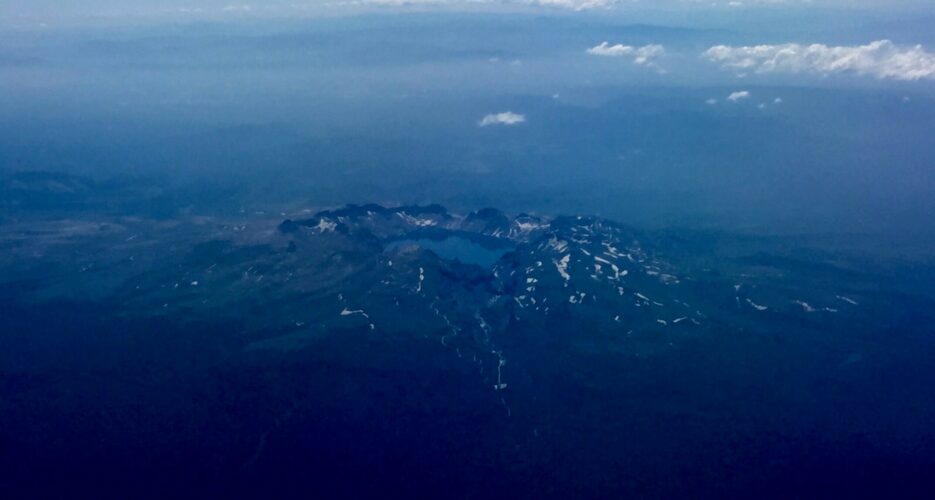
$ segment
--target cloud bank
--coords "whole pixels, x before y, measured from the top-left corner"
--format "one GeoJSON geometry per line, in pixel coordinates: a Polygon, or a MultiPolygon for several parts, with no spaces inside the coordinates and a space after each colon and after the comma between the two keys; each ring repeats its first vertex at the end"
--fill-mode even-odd
{"type": "Polygon", "coordinates": [[[887,39],[859,46],[829,46],[821,44],[804,45],[794,44],[735,47],[723,45],[712,47],[703,53],[705,58],[728,69],[752,71],[759,73],[807,73],[823,75],[850,73],[873,76],[880,79],[890,79],[906,81],[915,81],[925,79],[935,79],[935,54],[927,52],[919,45],[908,47],[898,46],[887,39]]]}
{"type": "Polygon", "coordinates": [[[478,126],[483,127],[498,125],[510,126],[520,124],[526,122],[526,116],[508,111],[494,114],[489,114],[484,117],[478,122],[478,126]]]}

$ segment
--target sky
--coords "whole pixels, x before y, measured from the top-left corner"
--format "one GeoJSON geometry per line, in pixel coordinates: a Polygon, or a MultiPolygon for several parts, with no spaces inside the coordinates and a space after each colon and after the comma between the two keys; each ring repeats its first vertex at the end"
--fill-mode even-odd
{"type": "Polygon", "coordinates": [[[519,212],[539,210],[603,214],[623,221],[654,226],[681,225],[762,231],[935,231],[930,222],[935,213],[935,146],[929,136],[935,125],[935,10],[924,2],[759,2],[702,2],[496,1],[454,5],[423,2],[340,5],[322,16],[322,4],[187,2],[68,2],[8,0],[0,3],[0,18],[18,29],[0,30],[0,129],[0,171],[52,170],[104,178],[113,175],[158,179],[166,185],[223,191],[235,210],[253,204],[258,211],[312,201],[318,206],[371,202],[440,203],[467,210],[489,205],[519,212]]]}
{"type": "Polygon", "coordinates": [[[740,12],[755,10],[832,9],[867,9],[884,12],[907,10],[924,10],[931,6],[928,0],[656,0],[385,0],[312,0],[255,2],[232,0],[87,0],[76,2],[63,2],[56,0],[5,0],[0,6],[0,17],[8,22],[24,19],[35,20],[44,18],[50,20],[85,18],[109,18],[124,19],[136,16],[174,16],[181,15],[207,17],[264,16],[292,16],[306,14],[373,9],[398,10],[434,8],[472,9],[493,12],[510,12],[521,9],[531,10],[611,13],[656,10],[674,13],[703,11],[740,12]]]}

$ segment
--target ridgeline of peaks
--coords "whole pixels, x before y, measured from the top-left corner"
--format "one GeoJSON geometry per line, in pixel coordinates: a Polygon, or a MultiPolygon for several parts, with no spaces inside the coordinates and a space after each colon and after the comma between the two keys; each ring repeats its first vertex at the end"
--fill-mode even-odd
{"type": "Polygon", "coordinates": [[[860,321],[874,321],[887,311],[869,299],[858,274],[841,274],[833,290],[813,265],[803,266],[784,258],[723,258],[689,237],[646,232],[597,217],[512,215],[490,208],[463,215],[450,213],[440,205],[388,207],[371,204],[329,210],[270,226],[269,219],[241,219],[229,222],[195,218],[189,226],[128,220],[110,224],[68,224],[67,231],[86,246],[80,257],[55,255],[57,226],[47,230],[49,244],[32,236],[22,254],[10,253],[18,272],[44,276],[48,267],[69,258],[73,277],[68,288],[55,279],[35,284],[36,296],[44,300],[66,291],[83,299],[112,300],[124,314],[237,324],[245,352],[301,351],[350,332],[371,339],[442,347],[498,392],[512,387],[524,368],[537,362],[523,357],[536,352],[614,352],[645,358],[714,332],[779,331],[792,320],[800,331],[844,330],[860,321]],[[32,248],[50,249],[42,260],[32,248]]]}
{"type": "Polygon", "coordinates": [[[414,228],[421,229],[435,228],[440,235],[443,231],[453,232],[462,232],[507,239],[518,239],[526,237],[535,229],[541,229],[547,226],[547,221],[541,218],[524,214],[511,219],[502,212],[492,207],[473,212],[465,216],[451,214],[441,205],[413,206],[402,206],[394,208],[387,208],[373,204],[365,205],[349,205],[344,208],[319,212],[309,219],[296,221],[286,220],[279,226],[282,233],[294,233],[300,228],[315,228],[324,231],[335,231],[347,234],[360,234],[367,231],[371,232],[373,236],[385,238],[409,234],[414,228]]]}
{"type": "MultiPolygon", "coordinates": [[[[247,448],[246,457],[299,404],[311,415],[309,423],[344,417],[352,406],[370,427],[375,414],[423,415],[417,426],[438,420],[446,437],[451,419],[465,419],[471,429],[516,429],[517,440],[501,449],[538,442],[537,435],[570,436],[564,454],[578,449],[577,429],[585,429],[603,444],[605,431],[632,417],[634,406],[675,411],[668,425],[681,428],[684,415],[669,404],[674,390],[703,396],[697,409],[706,419],[728,399],[748,397],[779,374],[785,387],[813,385],[813,372],[800,372],[805,364],[828,376],[850,373],[843,369],[862,362],[861,344],[872,341],[903,348],[879,332],[897,331],[894,310],[926,328],[933,323],[931,302],[906,300],[906,295],[882,293],[879,277],[825,258],[803,258],[782,249],[768,253],[759,243],[747,246],[698,233],[644,231],[598,217],[513,215],[489,208],[462,215],[438,206],[353,205],[284,220],[260,213],[155,220],[130,217],[9,221],[1,226],[6,248],[0,259],[18,303],[46,309],[74,303],[82,318],[93,316],[115,346],[136,345],[144,357],[125,356],[126,350],[76,349],[76,359],[99,351],[101,360],[135,366],[121,369],[145,382],[149,373],[168,374],[165,394],[175,397],[179,367],[202,363],[192,379],[209,384],[183,400],[200,402],[204,394],[217,393],[216,406],[241,405],[240,395],[257,390],[257,399],[248,404],[264,424],[247,448]]],[[[628,434],[607,448],[626,451],[633,441],[628,434]]],[[[184,406],[184,421],[197,410],[184,406]]],[[[297,424],[296,436],[309,427],[297,424]]]]}
{"type": "Polygon", "coordinates": [[[770,279],[739,271],[735,278],[707,268],[708,262],[673,261],[663,255],[680,255],[672,241],[600,218],[571,216],[546,217],[524,214],[512,217],[492,207],[461,216],[437,205],[388,208],[371,204],[318,212],[308,219],[283,221],[272,244],[287,251],[272,251],[259,260],[245,261],[227,277],[199,276],[199,291],[209,290],[213,283],[239,287],[247,283],[264,288],[265,307],[281,308],[289,328],[327,331],[358,328],[385,335],[415,335],[435,340],[477,363],[493,387],[505,390],[504,365],[513,350],[545,340],[576,343],[600,341],[617,349],[630,349],[646,354],[677,343],[684,336],[698,335],[716,325],[720,329],[741,329],[751,320],[792,317],[826,327],[831,314],[857,311],[858,300],[816,288],[767,287],[770,279]],[[493,265],[478,265],[473,254],[494,253],[493,265]]]}

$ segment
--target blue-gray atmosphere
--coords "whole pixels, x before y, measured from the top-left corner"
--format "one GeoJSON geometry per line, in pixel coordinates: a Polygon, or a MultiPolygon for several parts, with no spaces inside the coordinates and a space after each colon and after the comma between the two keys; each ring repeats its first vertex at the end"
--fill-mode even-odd
{"type": "Polygon", "coordinates": [[[0,498],[211,498],[696,499],[929,498],[935,489],[935,80],[935,7],[930,0],[309,0],[256,2],[249,0],[3,0],[0,8],[0,498]]]}

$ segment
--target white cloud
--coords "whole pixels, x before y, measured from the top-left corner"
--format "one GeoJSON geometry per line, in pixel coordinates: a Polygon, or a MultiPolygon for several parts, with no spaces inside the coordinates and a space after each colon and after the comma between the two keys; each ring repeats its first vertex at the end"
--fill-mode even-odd
{"type": "Polygon", "coordinates": [[[510,126],[520,124],[526,122],[526,116],[508,111],[500,113],[486,115],[483,119],[478,122],[478,126],[483,127],[495,125],[503,125],[510,126]]]}
{"type": "Polygon", "coordinates": [[[591,55],[606,57],[618,57],[627,56],[632,57],[634,63],[640,65],[655,66],[654,60],[665,54],[665,49],[662,45],[654,44],[647,45],[640,47],[635,47],[621,44],[611,45],[605,41],[594,47],[587,49],[587,53],[591,55]]]}
{"type": "Polygon", "coordinates": [[[730,94],[726,99],[730,101],[735,103],[752,97],[749,91],[737,91],[730,94]]]}
{"type": "Polygon", "coordinates": [[[431,6],[435,5],[442,6],[451,3],[455,3],[448,0],[349,0],[347,1],[338,2],[339,5],[372,5],[388,7],[403,7],[426,6],[431,6]]]}
{"type": "Polygon", "coordinates": [[[810,73],[824,75],[839,73],[851,73],[874,76],[878,78],[912,81],[924,79],[935,79],[935,55],[925,51],[921,45],[906,47],[897,45],[888,40],[882,40],[859,46],[830,46],[819,44],[806,45],[794,44],[735,47],[723,45],[712,47],[703,53],[704,57],[727,68],[762,73],[810,73]]]}
{"type": "Polygon", "coordinates": [[[228,5],[222,8],[222,12],[238,12],[243,13],[250,12],[253,10],[252,6],[245,4],[239,5],[228,5]]]}
{"type": "Polygon", "coordinates": [[[636,47],[619,44],[611,45],[605,41],[598,45],[587,50],[587,53],[592,55],[609,57],[634,56],[634,62],[641,65],[649,63],[654,59],[665,54],[665,50],[662,45],[652,44],[641,47],[636,47]]]}
{"type": "Polygon", "coordinates": [[[539,7],[580,11],[584,11],[600,9],[610,9],[616,6],[620,0],[338,0],[337,5],[376,5],[392,7],[427,6],[475,5],[482,4],[496,6],[526,5],[532,7],[539,7]]]}
{"type": "MultiPolygon", "coordinates": [[[[441,6],[474,5],[480,4],[506,8],[512,12],[516,6],[524,6],[577,11],[608,10],[638,6],[643,0],[337,0],[332,2],[326,2],[326,5],[376,5],[400,7],[437,5],[441,6]]],[[[810,4],[815,0],[747,0],[743,2],[735,0],[731,1],[711,0],[657,0],[649,3],[679,8],[688,6],[693,9],[721,9],[725,7],[757,7],[791,3],[810,4]]],[[[295,3],[292,7],[298,7],[295,3]]]]}
{"type": "Polygon", "coordinates": [[[560,8],[577,11],[581,11],[599,9],[608,9],[614,7],[618,2],[618,0],[524,0],[524,2],[533,5],[539,6],[560,8]]]}
{"type": "Polygon", "coordinates": [[[587,50],[587,54],[602,56],[613,57],[633,54],[636,49],[632,46],[626,46],[621,44],[611,45],[605,41],[600,44],[587,50]]]}
{"type": "Polygon", "coordinates": [[[710,98],[705,101],[707,105],[716,105],[718,102],[718,100],[714,98],[710,98]]]}

